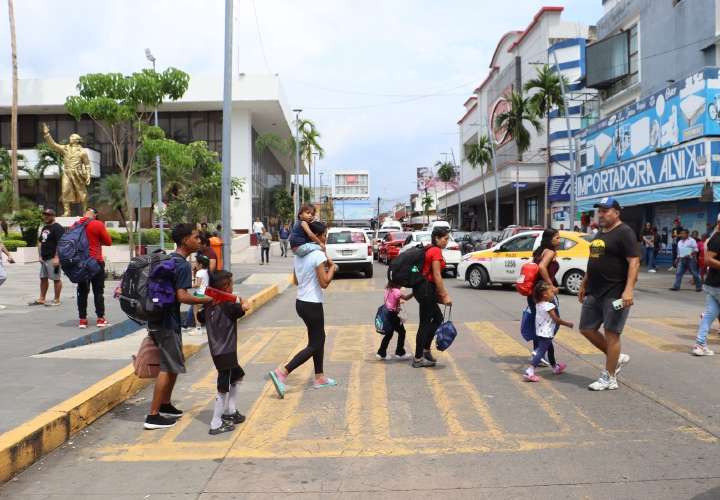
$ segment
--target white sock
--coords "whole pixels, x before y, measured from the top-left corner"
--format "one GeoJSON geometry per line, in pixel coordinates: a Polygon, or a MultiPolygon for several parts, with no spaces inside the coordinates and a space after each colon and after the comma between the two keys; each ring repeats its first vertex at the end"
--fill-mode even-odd
{"type": "Polygon", "coordinates": [[[214,404],[213,417],[210,424],[211,429],[215,429],[219,428],[222,424],[222,418],[223,412],[228,396],[227,394],[218,393],[215,400],[214,404]]]}
{"type": "Polygon", "coordinates": [[[225,410],[225,414],[232,415],[237,411],[236,404],[237,388],[237,384],[231,384],[229,390],[226,407],[225,410]]]}

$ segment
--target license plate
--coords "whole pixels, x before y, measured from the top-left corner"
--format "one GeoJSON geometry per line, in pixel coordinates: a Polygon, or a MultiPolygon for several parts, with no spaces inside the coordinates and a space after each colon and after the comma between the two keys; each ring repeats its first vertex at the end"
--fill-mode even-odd
{"type": "Polygon", "coordinates": [[[345,256],[349,256],[354,254],[354,251],[352,250],[342,250],[342,255],[345,256]]]}

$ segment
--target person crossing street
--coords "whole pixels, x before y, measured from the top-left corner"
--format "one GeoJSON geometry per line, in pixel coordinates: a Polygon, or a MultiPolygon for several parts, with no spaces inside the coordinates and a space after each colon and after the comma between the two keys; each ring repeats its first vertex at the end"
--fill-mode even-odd
{"type": "Polygon", "coordinates": [[[582,305],[579,328],[581,332],[592,344],[606,355],[605,368],[598,380],[589,385],[590,390],[597,391],[618,389],[617,376],[623,366],[629,362],[630,358],[627,354],[621,353],[621,342],[620,337],[634,301],[633,294],[638,275],[640,263],[637,241],[634,231],[620,219],[621,207],[618,201],[612,197],[606,197],[594,205],[597,210],[600,229],[591,242],[587,271],[580,288],[578,298],[582,305]],[[601,324],[604,328],[604,335],[599,332],[601,324]]]}

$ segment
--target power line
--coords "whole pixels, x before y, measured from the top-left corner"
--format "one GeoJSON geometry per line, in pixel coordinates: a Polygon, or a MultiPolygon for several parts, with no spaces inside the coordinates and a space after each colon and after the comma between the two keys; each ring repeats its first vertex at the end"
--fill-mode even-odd
{"type": "Polygon", "coordinates": [[[263,39],[259,21],[258,16],[256,4],[255,0],[252,0],[253,10],[256,28],[257,33],[262,56],[264,61],[265,67],[268,73],[272,73],[267,58],[263,39]]]}

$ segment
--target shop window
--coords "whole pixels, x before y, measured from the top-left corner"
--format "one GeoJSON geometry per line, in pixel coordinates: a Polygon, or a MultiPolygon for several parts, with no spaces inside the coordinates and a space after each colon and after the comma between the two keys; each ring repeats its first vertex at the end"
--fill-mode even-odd
{"type": "Polygon", "coordinates": [[[628,74],[621,79],[611,85],[604,93],[604,98],[606,99],[634,85],[639,82],[639,65],[640,61],[639,46],[639,34],[638,25],[636,24],[628,29],[628,55],[629,69],[628,74]]]}
{"type": "Polygon", "coordinates": [[[536,197],[525,199],[526,224],[530,226],[537,225],[538,223],[538,198],[536,197]]]}

